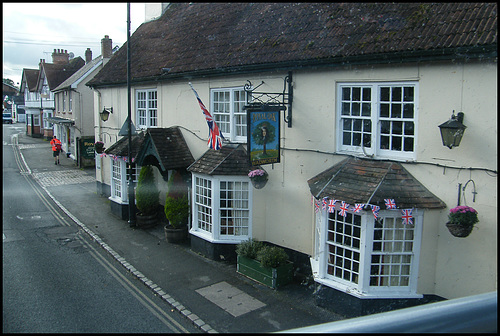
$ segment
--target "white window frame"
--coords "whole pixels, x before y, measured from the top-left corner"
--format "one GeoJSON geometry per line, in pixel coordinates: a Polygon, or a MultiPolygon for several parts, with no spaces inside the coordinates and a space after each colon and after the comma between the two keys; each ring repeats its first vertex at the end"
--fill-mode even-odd
{"type": "Polygon", "coordinates": [[[248,93],[242,87],[235,87],[231,88],[223,88],[211,89],[210,100],[210,112],[222,133],[225,139],[231,142],[246,143],[247,139],[247,126],[246,111],[242,109],[246,105],[248,93]],[[229,99],[223,101],[219,99],[221,94],[227,95],[229,99]]]}
{"type": "MultiPolygon", "coordinates": [[[[337,136],[337,152],[342,153],[360,155],[372,155],[378,158],[387,158],[399,160],[415,160],[416,156],[417,146],[419,98],[419,87],[417,81],[402,81],[400,82],[341,82],[337,83],[337,102],[336,106],[337,116],[336,132],[337,136]],[[401,123],[402,127],[402,133],[407,132],[407,134],[402,134],[403,142],[401,150],[382,149],[381,140],[381,130],[382,126],[387,124],[394,125],[401,123]],[[343,99],[343,88],[350,88],[354,87],[364,89],[371,89],[369,100],[361,94],[360,107],[361,112],[355,116],[349,116],[343,115],[343,104],[349,108],[349,104],[353,105],[358,103],[358,101],[349,100],[347,101],[343,99]],[[380,98],[380,89],[385,88],[397,88],[400,87],[413,87],[413,101],[403,101],[403,99],[396,101],[382,102],[380,98]],[[363,142],[362,140],[359,145],[343,144],[344,127],[352,127],[353,141],[359,141],[362,136],[365,141],[370,141],[370,147],[362,146],[363,142]],[[392,106],[396,106],[401,105],[401,117],[384,117],[380,116],[381,104],[392,106]],[[403,109],[405,105],[409,108],[413,107],[413,117],[404,117],[403,109]],[[404,151],[404,141],[411,141],[413,138],[413,151],[404,151]],[[362,116],[363,105],[365,109],[370,111],[370,116],[362,116]],[[366,123],[371,123],[371,132],[366,131],[366,123]],[[413,125],[413,134],[410,134],[410,128],[404,129],[408,125],[413,125]],[[351,125],[349,119],[355,120],[351,125]],[[343,125],[345,121],[347,126],[343,125]]],[[[391,136],[386,134],[384,138],[391,141],[400,137],[397,133],[391,136]]]]}
{"type": "Polygon", "coordinates": [[[52,117],[53,113],[52,111],[44,111],[43,116],[43,124],[44,129],[50,129],[52,127],[52,123],[50,123],[47,119],[52,117]]]}
{"type": "MultiPolygon", "coordinates": [[[[111,195],[108,199],[120,204],[128,204],[128,187],[127,164],[122,158],[114,158],[110,157],[110,183],[111,195]],[[114,176],[114,168],[116,167],[118,175],[114,176]],[[119,194],[117,193],[118,189],[121,190],[119,194]]],[[[137,184],[138,175],[140,171],[141,167],[136,165],[135,170],[133,181],[137,184]]]]}
{"type": "MultiPolygon", "coordinates": [[[[420,298],[424,296],[417,293],[418,270],[422,236],[423,210],[413,209],[413,224],[406,227],[413,232],[412,252],[404,252],[398,253],[412,256],[409,266],[408,286],[374,286],[370,285],[370,275],[372,264],[372,256],[384,254],[388,256],[399,254],[393,253],[373,250],[375,223],[374,215],[369,210],[361,215],[351,215],[361,217],[361,222],[358,249],[343,245],[343,247],[359,252],[359,265],[357,282],[340,278],[328,273],[329,251],[329,246],[342,245],[333,243],[328,241],[329,234],[328,230],[329,220],[329,213],[325,210],[321,210],[316,215],[315,255],[311,260],[315,281],[326,286],[330,287],[360,298],[420,298]]],[[[379,218],[390,221],[394,218],[401,224],[401,210],[386,210],[379,213],[379,218]]],[[[336,263],[335,259],[330,263],[336,263]]],[[[392,266],[390,262],[388,267],[392,266]]],[[[334,210],[338,213],[338,209],[334,210]]]]}
{"type": "Polygon", "coordinates": [[[156,88],[152,89],[146,89],[136,90],[135,99],[136,124],[138,128],[147,128],[158,127],[159,120],[158,119],[158,93],[156,88]]]}
{"type": "Polygon", "coordinates": [[[213,243],[226,243],[237,244],[252,237],[252,201],[253,189],[248,177],[244,176],[211,176],[200,174],[193,174],[192,179],[192,207],[193,221],[190,233],[196,236],[213,243]],[[247,208],[243,210],[240,208],[233,208],[232,211],[244,211],[247,215],[247,221],[246,234],[225,234],[221,233],[221,223],[223,218],[222,213],[225,209],[221,207],[221,182],[227,182],[246,183],[246,190],[248,193],[248,199],[246,200],[247,208]],[[198,180],[211,182],[203,184],[204,193],[198,194],[199,189],[197,184],[198,180]],[[203,209],[209,210],[204,213],[203,209]]]}
{"type": "Polygon", "coordinates": [[[68,90],[68,111],[71,112],[73,111],[72,96],[72,91],[70,90],[68,90]]]}
{"type": "Polygon", "coordinates": [[[34,124],[33,126],[40,126],[40,115],[38,114],[34,114],[33,120],[34,124]]]}

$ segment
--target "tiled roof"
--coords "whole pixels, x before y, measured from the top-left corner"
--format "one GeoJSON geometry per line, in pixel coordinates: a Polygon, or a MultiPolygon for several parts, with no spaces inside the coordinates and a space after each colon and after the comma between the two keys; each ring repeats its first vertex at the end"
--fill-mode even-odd
{"type": "Polygon", "coordinates": [[[37,69],[23,69],[26,80],[27,86],[29,91],[33,92],[36,91],[37,87],[37,82],[39,74],[39,70],[37,69]]]}
{"type": "Polygon", "coordinates": [[[69,61],[70,62],[67,64],[42,63],[42,66],[45,73],[50,90],[54,90],[58,86],[83,66],[85,65],[85,62],[80,56],[69,61]]]}
{"type": "Polygon", "coordinates": [[[61,90],[67,88],[68,88],[86,74],[86,73],[100,62],[102,62],[102,56],[97,57],[80,68],[74,73],[55,88],[54,91],[61,90]]]}
{"type": "MultiPolygon", "coordinates": [[[[267,3],[172,3],[159,19],[142,24],[131,37],[131,76],[133,82],[171,78],[188,75],[221,74],[255,70],[324,65],[330,64],[384,62],[392,58],[396,62],[434,58],[467,56],[484,57],[497,55],[497,3],[491,3],[267,3]],[[162,68],[170,68],[168,74],[163,74],[162,68]]],[[[125,44],[88,85],[106,85],[126,83],[127,48],[125,44]]]]}
{"type": "Polygon", "coordinates": [[[187,168],[187,171],[209,175],[247,175],[250,170],[250,164],[248,159],[248,155],[245,149],[242,145],[230,144],[229,145],[225,145],[219,150],[208,149],[198,160],[196,160],[193,164],[187,168]]]}
{"type": "MultiPolygon", "coordinates": [[[[120,157],[128,157],[128,137],[124,136],[104,151],[105,154],[109,154],[120,157]]],[[[140,148],[144,140],[145,132],[141,132],[137,134],[131,136],[132,144],[131,153],[134,160],[136,159],[140,148]]]]}
{"type": "Polygon", "coordinates": [[[137,162],[142,165],[153,164],[155,160],[149,161],[152,159],[147,157],[151,155],[157,159],[163,171],[181,168],[186,168],[194,162],[194,159],[180,130],[178,127],[171,127],[169,128],[149,128],[146,132],[144,141],[139,154],[137,157],[137,162]]]}
{"type": "Polygon", "coordinates": [[[394,199],[398,208],[419,208],[424,209],[443,208],[447,205],[429,191],[400,164],[395,162],[356,158],[347,158],[307,181],[311,192],[318,200],[324,197],[345,201],[350,204],[360,203],[376,205],[385,210],[385,198],[394,199]]]}

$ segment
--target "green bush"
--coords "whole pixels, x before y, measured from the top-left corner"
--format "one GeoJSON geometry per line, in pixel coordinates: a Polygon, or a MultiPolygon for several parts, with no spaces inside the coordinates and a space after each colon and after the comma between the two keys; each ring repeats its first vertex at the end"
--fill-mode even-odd
{"type": "Polygon", "coordinates": [[[288,255],[286,253],[283,248],[278,247],[274,246],[266,246],[259,250],[257,254],[257,258],[261,263],[262,266],[275,268],[279,266],[280,264],[284,264],[288,259],[288,255]]]}
{"type": "Polygon", "coordinates": [[[150,215],[154,214],[158,210],[159,200],[159,191],[156,183],[152,166],[148,165],[141,168],[138,180],[136,191],[136,205],[138,210],[144,215],[150,215]]]}
{"type": "Polygon", "coordinates": [[[236,246],[236,253],[241,256],[252,259],[256,259],[257,257],[257,253],[264,247],[263,243],[252,238],[249,239],[240,243],[236,246]]]}
{"type": "Polygon", "coordinates": [[[166,197],[165,205],[164,209],[166,217],[169,221],[170,225],[176,228],[181,228],[187,225],[189,220],[189,210],[188,191],[186,183],[183,180],[181,174],[176,170],[171,176],[168,182],[168,191],[166,197]]]}

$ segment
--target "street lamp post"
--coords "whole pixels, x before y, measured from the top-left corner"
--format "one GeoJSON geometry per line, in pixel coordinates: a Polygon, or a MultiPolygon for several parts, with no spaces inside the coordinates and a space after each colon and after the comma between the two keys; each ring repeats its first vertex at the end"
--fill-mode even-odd
{"type": "Polygon", "coordinates": [[[132,130],[131,107],[131,87],[130,82],[131,72],[130,59],[131,61],[130,48],[130,3],[127,3],[127,75],[128,111],[128,161],[129,173],[128,177],[129,211],[129,218],[128,222],[131,227],[135,226],[136,223],[134,185],[133,176],[132,147],[132,130]]]}

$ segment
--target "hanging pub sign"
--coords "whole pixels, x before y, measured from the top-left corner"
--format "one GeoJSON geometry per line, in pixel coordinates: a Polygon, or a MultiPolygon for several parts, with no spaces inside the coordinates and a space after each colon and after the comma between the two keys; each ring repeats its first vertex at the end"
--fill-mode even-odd
{"type": "Polygon", "coordinates": [[[280,107],[261,105],[259,106],[247,108],[247,136],[248,152],[250,164],[254,166],[277,163],[280,163],[280,107]]]}

